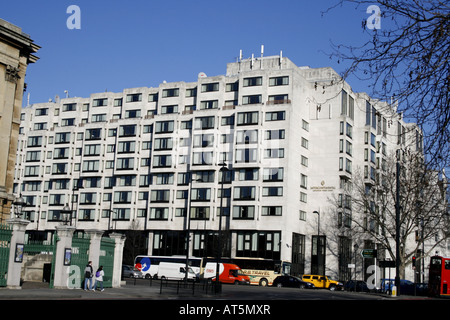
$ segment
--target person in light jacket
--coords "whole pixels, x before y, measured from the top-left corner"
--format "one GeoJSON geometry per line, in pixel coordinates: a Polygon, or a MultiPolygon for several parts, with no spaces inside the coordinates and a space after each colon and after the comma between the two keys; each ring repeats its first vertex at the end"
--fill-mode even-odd
{"type": "Polygon", "coordinates": [[[96,272],[96,280],[94,290],[96,290],[98,285],[100,286],[100,291],[104,291],[103,284],[103,277],[104,275],[103,266],[100,266],[96,272]]]}

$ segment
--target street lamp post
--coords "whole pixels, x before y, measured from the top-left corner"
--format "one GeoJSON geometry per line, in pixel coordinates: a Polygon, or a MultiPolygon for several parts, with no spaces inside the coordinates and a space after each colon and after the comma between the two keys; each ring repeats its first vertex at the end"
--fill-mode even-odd
{"type": "Polygon", "coordinates": [[[60,215],[62,215],[61,219],[64,225],[68,225],[71,221],[71,217],[72,211],[70,207],[69,207],[67,203],[61,211],[60,209],[60,215]]]}
{"type": "MultiPolygon", "coordinates": [[[[75,191],[79,191],[79,190],[84,188],[82,180],[81,181],[81,186],[80,184],[80,180],[77,180],[76,186],[74,183],[72,190],[72,195],[70,211],[70,225],[72,225],[73,211],[74,203],[74,199],[75,191]]],[[[78,210],[78,205],[77,208],[78,210]]],[[[78,199],[77,200],[78,202],[78,199]]],[[[76,219],[76,216],[75,217],[76,219]]]]}
{"type": "Polygon", "coordinates": [[[400,165],[399,158],[400,154],[398,149],[396,167],[396,200],[395,205],[396,223],[395,228],[396,226],[396,234],[395,238],[396,246],[396,269],[395,284],[397,291],[397,295],[401,294],[400,293],[400,277],[399,273],[400,263],[400,165]]]}
{"type": "Polygon", "coordinates": [[[354,251],[355,267],[354,266],[355,274],[355,288],[354,288],[356,292],[357,280],[357,266],[356,268],[357,262],[357,251],[359,247],[357,243],[355,243],[353,247],[354,247],[354,251]]]}
{"type": "Polygon", "coordinates": [[[225,174],[228,170],[226,167],[226,163],[224,163],[220,164],[221,167],[219,171],[222,173],[221,178],[221,198],[219,214],[219,219],[218,240],[217,258],[216,267],[216,288],[215,292],[220,294],[221,290],[221,284],[219,280],[219,271],[221,255],[221,240],[222,218],[223,205],[224,191],[224,186],[225,174]]]}
{"type": "Polygon", "coordinates": [[[317,241],[316,245],[317,255],[317,271],[319,275],[320,273],[320,258],[319,260],[320,252],[320,212],[318,211],[314,211],[312,212],[318,215],[318,221],[317,226],[318,224],[317,235],[317,241]]]}
{"type": "Polygon", "coordinates": [[[15,200],[13,203],[14,207],[14,211],[16,218],[20,218],[22,214],[22,208],[26,206],[26,202],[22,196],[20,194],[19,197],[15,199],[15,200]]]}
{"type": "MultiPolygon", "coordinates": [[[[186,244],[186,255],[185,274],[185,282],[187,282],[188,278],[189,262],[190,240],[190,215],[192,199],[192,181],[193,183],[192,171],[188,171],[190,172],[189,180],[190,178],[189,190],[187,207],[186,214],[186,234],[185,238],[186,244]]],[[[201,182],[204,180],[200,179],[196,179],[195,181],[197,182],[201,182]]]]}

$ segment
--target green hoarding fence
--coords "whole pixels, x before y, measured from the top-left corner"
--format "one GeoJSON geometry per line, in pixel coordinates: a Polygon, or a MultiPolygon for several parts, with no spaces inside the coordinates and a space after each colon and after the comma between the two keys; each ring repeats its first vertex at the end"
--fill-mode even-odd
{"type": "Polygon", "coordinates": [[[112,281],[114,264],[114,260],[115,240],[113,239],[103,237],[101,241],[100,249],[99,266],[103,266],[104,275],[103,280],[103,285],[105,288],[112,287],[112,281]]]}
{"type": "Polygon", "coordinates": [[[10,249],[10,245],[12,234],[12,230],[11,226],[4,224],[0,224],[0,287],[6,286],[7,282],[7,278],[6,278],[8,270],[9,258],[10,249]]]}

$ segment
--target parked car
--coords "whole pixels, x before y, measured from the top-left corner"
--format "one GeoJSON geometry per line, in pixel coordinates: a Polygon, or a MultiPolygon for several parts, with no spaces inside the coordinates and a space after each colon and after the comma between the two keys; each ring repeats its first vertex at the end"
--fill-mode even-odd
{"type": "Polygon", "coordinates": [[[311,283],[317,288],[325,288],[330,290],[331,291],[338,290],[342,290],[343,286],[341,282],[330,279],[328,276],[318,275],[313,275],[307,274],[309,275],[303,275],[302,278],[303,281],[311,283]]]}
{"type": "MultiPolygon", "coordinates": [[[[424,296],[428,295],[428,284],[426,283],[415,283],[411,281],[402,279],[400,279],[400,286],[399,291],[400,295],[413,295],[424,296]]],[[[386,292],[390,291],[395,284],[395,280],[393,279],[382,279],[381,282],[381,291],[386,292]]]]}
{"type": "Polygon", "coordinates": [[[144,278],[144,277],[143,273],[134,267],[130,265],[122,265],[122,277],[125,278],[144,278]]]}
{"type": "Polygon", "coordinates": [[[299,278],[294,276],[287,275],[283,275],[276,278],[275,278],[272,284],[272,286],[283,287],[296,287],[302,289],[306,288],[311,289],[315,288],[315,286],[311,283],[303,281],[299,278]]]}
{"type": "Polygon", "coordinates": [[[357,280],[349,280],[351,281],[347,281],[344,285],[344,290],[348,291],[365,292],[371,292],[371,291],[368,287],[366,282],[365,281],[357,280]]]}

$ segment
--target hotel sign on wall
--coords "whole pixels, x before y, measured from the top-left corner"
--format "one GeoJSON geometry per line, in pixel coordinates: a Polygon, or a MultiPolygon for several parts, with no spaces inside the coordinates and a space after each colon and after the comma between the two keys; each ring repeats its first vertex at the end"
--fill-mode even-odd
{"type": "Polygon", "coordinates": [[[326,182],[322,180],[320,186],[313,186],[309,188],[314,192],[331,192],[335,190],[335,186],[328,186],[324,183],[326,182]]]}

